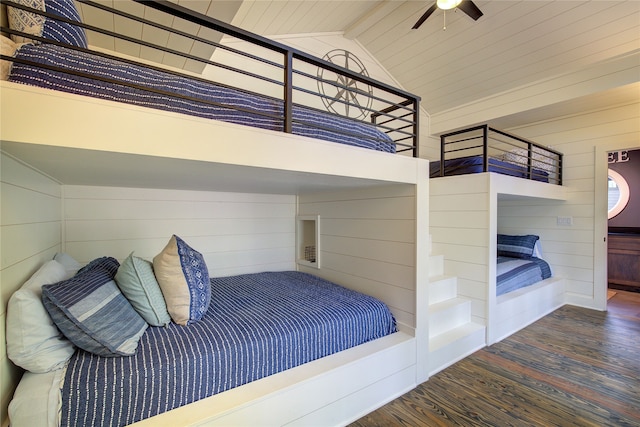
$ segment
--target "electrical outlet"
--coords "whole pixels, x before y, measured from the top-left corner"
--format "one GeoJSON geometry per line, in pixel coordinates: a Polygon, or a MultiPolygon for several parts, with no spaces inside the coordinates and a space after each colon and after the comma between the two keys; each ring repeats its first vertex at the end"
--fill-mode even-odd
{"type": "Polygon", "coordinates": [[[557,219],[557,225],[560,226],[572,226],[573,224],[573,217],[564,217],[558,216],[557,219]]]}

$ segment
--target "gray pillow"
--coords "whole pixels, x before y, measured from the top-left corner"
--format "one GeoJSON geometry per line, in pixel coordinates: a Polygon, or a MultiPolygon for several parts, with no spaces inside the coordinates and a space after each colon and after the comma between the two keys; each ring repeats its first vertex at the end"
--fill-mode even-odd
{"type": "Polygon", "coordinates": [[[162,292],[153,272],[153,267],[151,262],[135,256],[131,253],[122,263],[118,269],[115,278],[116,284],[134,308],[145,320],[149,325],[156,326],[167,326],[171,321],[162,292]]]}

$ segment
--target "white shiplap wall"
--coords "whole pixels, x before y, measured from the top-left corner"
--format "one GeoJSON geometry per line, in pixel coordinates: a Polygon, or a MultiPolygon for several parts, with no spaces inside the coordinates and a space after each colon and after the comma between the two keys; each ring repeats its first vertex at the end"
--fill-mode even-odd
{"type": "Polygon", "coordinates": [[[398,321],[412,328],[416,327],[416,186],[400,185],[375,187],[368,190],[327,192],[299,196],[299,215],[320,215],[320,242],[317,249],[320,253],[320,270],[304,267],[300,269],[340,283],[348,283],[349,287],[378,298],[387,303],[398,321]]]}
{"type": "Polygon", "coordinates": [[[109,187],[65,186],[65,251],[83,263],[100,256],[109,255],[121,260],[134,250],[137,256],[151,260],[166,244],[172,234],[178,235],[205,257],[211,276],[221,276],[262,271],[294,269],[294,254],[296,198],[291,195],[278,195],[109,187]]]}
{"type": "Polygon", "coordinates": [[[7,419],[7,407],[22,372],[10,362],[6,355],[5,330],[7,303],[12,293],[22,285],[45,261],[50,260],[61,247],[62,211],[61,186],[57,182],[22,163],[0,152],[0,193],[1,197],[0,234],[0,351],[0,422],[3,426],[7,419]]]}
{"type": "MultiPolygon", "coordinates": [[[[568,199],[556,215],[573,217],[573,226],[553,226],[544,249],[555,253],[553,264],[555,274],[566,277],[567,303],[604,310],[606,303],[606,206],[606,187],[606,150],[640,147],[640,102],[611,105],[610,107],[546,121],[512,129],[514,133],[552,147],[564,153],[564,182],[570,191],[568,199]],[[605,171],[600,180],[596,180],[599,170],[605,171]],[[598,198],[598,187],[601,194],[598,198]]],[[[530,209],[544,210],[544,204],[530,209]]]]}
{"type": "Polygon", "coordinates": [[[456,176],[430,179],[430,203],[429,220],[434,254],[444,255],[446,275],[458,277],[458,294],[471,300],[472,321],[486,326],[488,284],[490,271],[489,254],[494,226],[495,210],[491,209],[489,174],[481,174],[472,177],[466,176],[456,176]]]}

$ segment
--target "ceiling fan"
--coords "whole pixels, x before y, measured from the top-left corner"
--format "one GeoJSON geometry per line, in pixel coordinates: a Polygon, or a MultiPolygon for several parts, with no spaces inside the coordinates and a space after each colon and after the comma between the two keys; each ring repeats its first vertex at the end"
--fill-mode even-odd
{"type": "Polygon", "coordinates": [[[474,4],[472,0],[438,0],[433,5],[432,4],[411,29],[416,29],[420,27],[433,12],[438,8],[444,10],[444,11],[456,8],[461,10],[475,21],[477,21],[483,14],[478,7],[474,4]]]}

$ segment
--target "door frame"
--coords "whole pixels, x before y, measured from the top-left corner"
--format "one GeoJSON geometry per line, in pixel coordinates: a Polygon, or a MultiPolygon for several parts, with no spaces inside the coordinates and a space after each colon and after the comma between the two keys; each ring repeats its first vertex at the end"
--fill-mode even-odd
{"type": "Polygon", "coordinates": [[[607,265],[608,209],[608,188],[607,184],[608,176],[608,168],[607,153],[614,151],[640,149],[640,142],[636,140],[627,142],[614,142],[601,144],[595,146],[594,204],[594,294],[594,302],[596,309],[602,310],[606,310],[607,302],[607,290],[608,286],[607,265]]]}

